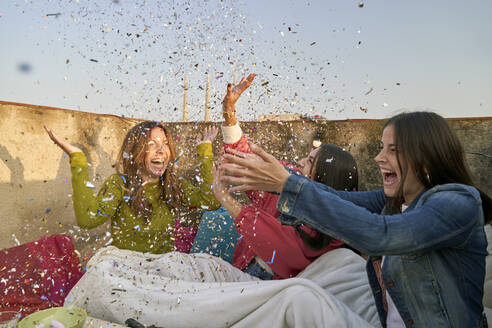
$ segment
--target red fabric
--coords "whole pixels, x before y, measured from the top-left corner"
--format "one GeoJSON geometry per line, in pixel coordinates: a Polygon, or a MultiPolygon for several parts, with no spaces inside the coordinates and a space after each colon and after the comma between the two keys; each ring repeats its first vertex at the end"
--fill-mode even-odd
{"type": "Polygon", "coordinates": [[[20,311],[22,317],[42,309],[58,306],[62,306],[66,295],[81,277],[84,272],[80,270],[79,259],[75,253],[71,237],[64,235],[55,235],[44,237],[36,241],[0,251],[0,311],[20,311]]]}
{"type": "Polygon", "coordinates": [[[174,222],[174,234],[175,240],[174,242],[176,251],[186,253],[190,253],[195,238],[199,228],[192,227],[188,227],[182,226],[180,221],[177,218],[174,222]]]}
{"type": "Polygon", "coordinates": [[[386,294],[386,289],[385,285],[383,281],[382,272],[382,259],[378,259],[380,260],[373,260],[372,263],[374,269],[379,283],[382,291],[383,306],[386,312],[388,309],[386,294]]]}
{"type": "MultiPolygon", "coordinates": [[[[294,227],[281,224],[277,219],[280,215],[276,207],[279,195],[261,191],[250,191],[246,193],[253,204],[244,207],[234,222],[237,231],[240,237],[233,256],[233,265],[242,270],[258,255],[264,261],[271,267],[275,274],[274,279],[281,279],[294,277],[317,258],[328,251],[341,247],[343,242],[333,239],[327,247],[319,251],[315,251],[306,246],[294,227]]],[[[231,148],[245,152],[251,152],[247,141],[247,137],[243,134],[238,142],[231,144],[224,144],[224,148],[231,148]]],[[[307,226],[302,226],[302,229],[312,236],[317,230],[307,226]]]]}

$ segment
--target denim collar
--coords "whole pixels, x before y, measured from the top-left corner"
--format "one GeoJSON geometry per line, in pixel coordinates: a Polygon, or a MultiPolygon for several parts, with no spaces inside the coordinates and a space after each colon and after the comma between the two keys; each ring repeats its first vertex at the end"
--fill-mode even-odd
{"type": "Polygon", "coordinates": [[[413,209],[417,206],[416,205],[423,194],[429,190],[428,188],[424,188],[414,199],[411,204],[407,207],[406,211],[408,211],[413,209]]]}

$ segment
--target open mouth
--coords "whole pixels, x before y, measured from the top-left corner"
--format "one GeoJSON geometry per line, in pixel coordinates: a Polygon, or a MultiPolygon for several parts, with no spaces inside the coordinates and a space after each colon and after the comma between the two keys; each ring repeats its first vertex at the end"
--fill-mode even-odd
{"type": "Polygon", "coordinates": [[[156,173],[161,174],[163,173],[167,164],[167,163],[168,162],[163,159],[154,159],[150,161],[151,170],[156,173]]]}
{"type": "Polygon", "coordinates": [[[381,170],[381,171],[383,178],[383,184],[386,185],[391,185],[397,182],[398,180],[398,178],[396,172],[391,171],[387,170],[381,170]]]}

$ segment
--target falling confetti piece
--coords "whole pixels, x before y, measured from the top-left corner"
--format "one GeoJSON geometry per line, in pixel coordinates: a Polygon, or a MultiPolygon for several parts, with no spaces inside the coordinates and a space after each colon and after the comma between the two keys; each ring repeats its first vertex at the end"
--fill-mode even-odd
{"type": "Polygon", "coordinates": [[[52,320],[50,324],[52,326],[50,327],[57,328],[65,328],[65,325],[60,322],[56,320],[52,320]]]}
{"type": "MultiPolygon", "coordinates": [[[[16,234],[13,234],[11,235],[12,239],[17,246],[21,245],[20,244],[20,243],[16,236],[14,235],[16,234]]],[[[14,267],[13,269],[15,269],[14,267]]],[[[15,273],[15,270],[14,271],[15,273]]]]}
{"type": "Polygon", "coordinates": [[[371,87],[370,90],[369,90],[364,94],[366,95],[370,94],[374,89],[371,87]]]}
{"type": "Polygon", "coordinates": [[[274,250],[273,253],[271,261],[267,261],[266,263],[268,264],[272,264],[274,260],[276,254],[276,250],[274,250]]]}
{"type": "MultiPolygon", "coordinates": [[[[86,261],[89,257],[90,259],[90,257],[94,252],[94,251],[93,249],[90,253],[83,258],[83,261],[86,261]]],[[[86,271],[86,268],[88,267],[85,267],[84,271],[86,271]]]]}
{"type": "Polygon", "coordinates": [[[180,158],[180,157],[179,155],[173,163],[174,164],[176,164],[180,158]]]}
{"type": "Polygon", "coordinates": [[[90,59],[90,61],[97,63],[98,63],[98,60],[94,59],[90,59]]]}
{"type": "Polygon", "coordinates": [[[316,44],[316,42],[313,42],[309,45],[312,46],[316,44]]]}
{"type": "Polygon", "coordinates": [[[45,17],[47,17],[54,16],[56,18],[62,14],[60,13],[54,13],[52,14],[45,14],[44,18],[45,17]]]}
{"type": "Polygon", "coordinates": [[[479,152],[468,152],[468,154],[472,154],[479,155],[489,158],[492,158],[492,155],[487,154],[479,152]]]}

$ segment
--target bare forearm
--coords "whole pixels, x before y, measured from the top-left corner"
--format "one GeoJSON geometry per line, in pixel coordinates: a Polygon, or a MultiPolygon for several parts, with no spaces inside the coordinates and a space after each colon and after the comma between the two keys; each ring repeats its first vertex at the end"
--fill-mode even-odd
{"type": "Polygon", "coordinates": [[[221,198],[221,203],[231,216],[231,217],[236,218],[238,217],[242,209],[242,205],[235,199],[229,195],[222,199],[221,198]]]}
{"type": "Polygon", "coordinates": [[[237,123],[236,114],[235,105],[230,105],[224,104],[223,107],[223,116],[225,121],[224,124],[226,126],[233,126],[237,123]]]}

